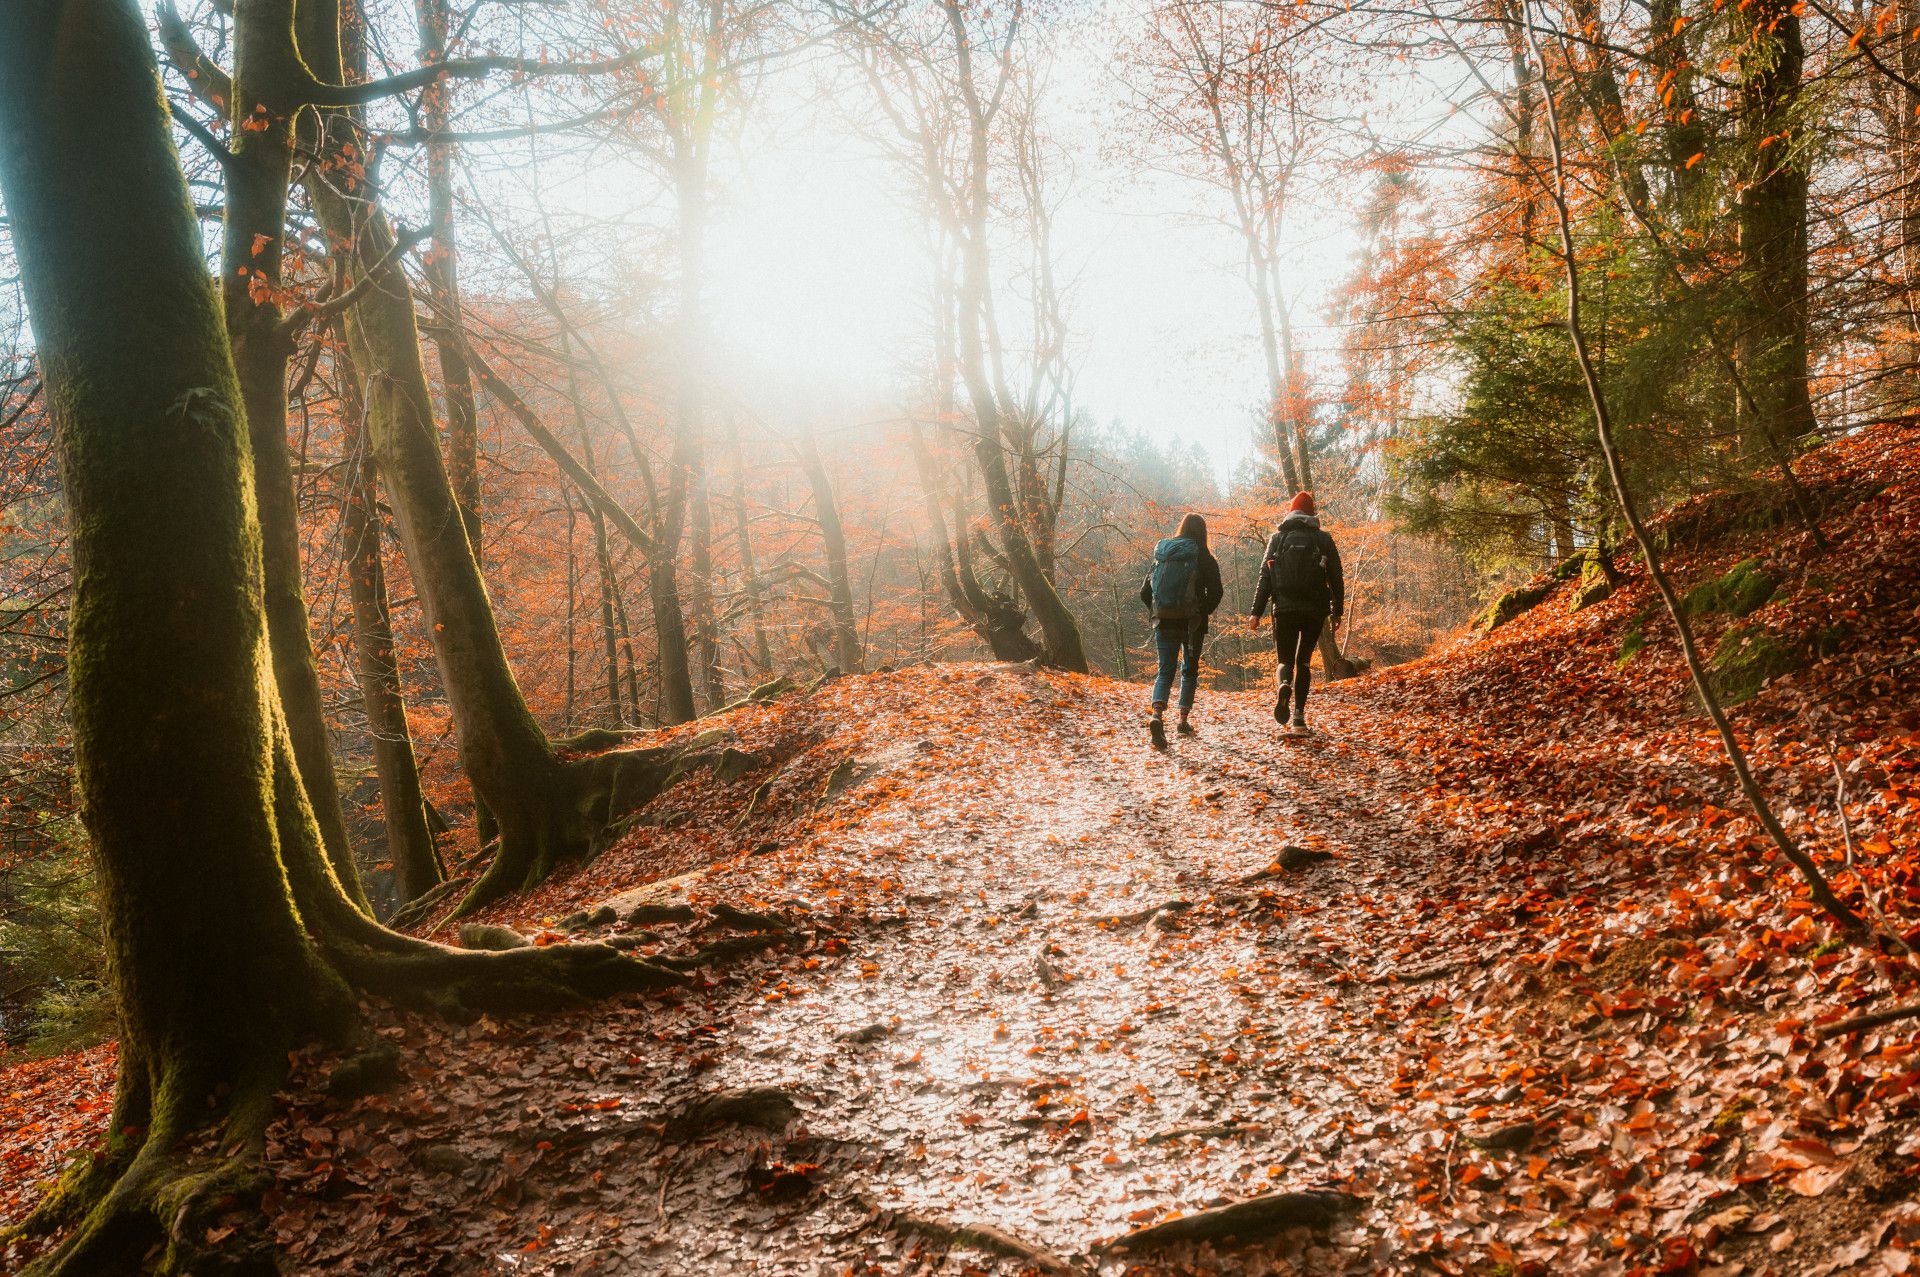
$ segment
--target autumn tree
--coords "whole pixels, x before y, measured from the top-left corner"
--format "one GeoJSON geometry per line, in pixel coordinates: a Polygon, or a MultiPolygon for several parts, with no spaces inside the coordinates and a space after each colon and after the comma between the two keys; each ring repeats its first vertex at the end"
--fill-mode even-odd
{"type": "MultiPolygon", "coordinates": [[[[341,8],[330,0],[293,5],[292,0],[263,0],[235,13],[265,64],[279,68],[288,82],[263,116],[310,106],[321,122],[312,141],[322,159],[308,168],[307,192],[322,230],[348,255],[364,285],[342,312],[349,349],[364,378],[366,438],[395,511],[399,534],[423,606],[458,735],[461,760],[476,797],[498,823],[499,851],[465,900],[469,909],[541,879],[559,863],[581,854],[618,806],[634,796],[623,776],[637,775],[632,757],[562,761],[528,709],[505,654],[461,505],[448,476],[421,348],[419,322],[410,291],[382,279],[400,245],[371,182],[359,105],[458,75],[482,75],[505,69],[543,75],[616,76],[633,71],[649,51],[630,49],[601,58],[566,63],[494,56],[431,64],[375,81],[365,76],[357,6],[342,38],[341,8]]],[[[220,71],[195,49],[176,49],[175,59],[196,68],[202,81],[217,82],[220,71]]]]}
{"type": "Polygon", "coordinates": [[[1002,166],[997,145],[1016,86],[1030,73],[1029,23],[1037,17],[1023,0],[999,11],[984,12],[950,0],[868,12],[842,10],[852,50],[873,92],[875,106],[896,142],[899,161],[953,257],[951,320],[940,329],[953,344],[942,364],[964,388],[974,424],[973,449],[998,543],[1012,577],[1041,630],[1045,660],[1069,670],[1085,671],[1087,664],[1079,628],[1050,571],[1049,551],[1036,548],[1035,529],[1027,515],[1044,496],[1025,464],[1037,451],[1021,442],[1031,421],[1006,383],[1004,344],[999,337],[993,239],[994,175],[1002,166]]]}
{"type": "Polygon", "coordinates": [[[72,1275],[124,1270],[157,1243],[164,1246],[163,1268],[189,1268],[204,1234],[195,1224],[204,1205],[249,1186],[290,1049],[316,1036],[340,1037],[353,1019],[351,986],[504,1007],[661,984],[665,974],[599,945],[495,954],[451,950],[382,930],[363,915],[331,868],[300,776],[269,658],[263,560],[242,394],[219,300],[202,261],[198,229],[171,140],[153,56],[137,9],[121,0],[28,0],[0,16],[0,181],[57,430],[78,564],[70,661],[76,769],[100,888],[121,1027],[120,1078],[107,1152],[79,1169],[37,1220],[77,1225],[43,1270],[72,1275]],[[182,1138],[213,1124],[235,1157],[196,1158],[182,1138]]]}

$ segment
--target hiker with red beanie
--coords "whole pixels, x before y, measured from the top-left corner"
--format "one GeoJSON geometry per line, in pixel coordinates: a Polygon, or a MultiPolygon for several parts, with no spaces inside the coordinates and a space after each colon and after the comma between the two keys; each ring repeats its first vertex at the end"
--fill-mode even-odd
{"type": "Polygon", "coordinates": [[[1273,632],[1278,655],[1277,691],[1273,714],[1282,727],[1296,733],[1308,731],[1305,710],[1310,684],[1310,661],[1323,627],[1330,621],[1337,628],[1344,610],[1344,575],[1339,553],[1332,537],[1320,527],[1314,497],[1303,490],[1293,497],[1287,514],[1267,545],[1249,623],[1257,629],[1270,602],[1273,609],[1273,632]]]}

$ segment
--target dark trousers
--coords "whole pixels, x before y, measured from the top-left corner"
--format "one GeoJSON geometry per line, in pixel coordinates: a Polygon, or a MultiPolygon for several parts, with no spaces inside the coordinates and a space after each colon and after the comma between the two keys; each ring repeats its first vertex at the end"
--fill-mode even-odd
{"type": "Polygon", "coordinates": [[[1284,706],[1290,683],[1294,716],[1303,717],[1311,683],[1310,662],[1327,617],[1316,613],[1276,612],[1274,616],[1274,634],[1278,658],[1276,706],[1284,706]]]}

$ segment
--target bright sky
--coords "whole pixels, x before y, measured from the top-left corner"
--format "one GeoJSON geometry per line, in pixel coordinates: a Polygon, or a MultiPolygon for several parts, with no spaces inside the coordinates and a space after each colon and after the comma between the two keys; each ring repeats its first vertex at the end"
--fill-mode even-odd
{"type": "MultiPolygon", "coordinates": [[[[1099,422],[1121,421],[1160,440],[1198,440],[1224,477],[1250,450],[1266,382],[1251,297],[1244,279],[1237,233],[1215,221],[1226,197],[1206,188],[1145,171],[1100,144],[1126,99],[1098,34],[1060,49],[1053,81],[1060,107],[1050,118],[1054,133],[1071,148],[1076,173],[1055,230],[1061,277],[1074,280],[1067,301],[1075,338],[1079,401],[1099,422]]],[[[801,106],[808,71],[771,86],[762,103],[783,123],[771,144],[754,139],[743,179],[730,184],[710,239],[712,317],[722,342],[803,376],[871,385],[899,368],[907,345],[921,338],[928,262],[912,214],[897,202],[901,183],[872,142],[849,134],[835,111],[801,106]]],[[[1302,209],[1288,257],[1297,339],[1306,350],[1331,350],[1338,338],[1325,324],[1331,290],[1351,267],[1356,242],[1345,209],[1302,209]]],[[[1330,376],[1331,360],[1321,357],[1310,365],[1330,376]]]]}

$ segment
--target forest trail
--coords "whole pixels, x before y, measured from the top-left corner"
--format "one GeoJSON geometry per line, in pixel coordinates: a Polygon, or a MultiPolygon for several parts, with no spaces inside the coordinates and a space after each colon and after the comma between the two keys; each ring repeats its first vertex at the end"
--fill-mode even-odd
{"type": "MultiPolygon", "coordinates": [[[[1689,701],[1674,642],[1637,571],[1596,604],[1569,573],[1537,579],[1518,618],[1419,661],[1315,692],[1315,736],[1281,740],[1262,693],[1202,693],[1199,736],[1156,754],[1146,743],[1144,686],[1006,664],[939,664],[821,681],[659,734],[706,759],[640,812],[601,856],[486,915],[541,943],[597,938],[682,968],[687,988],[588,1007],[454,1022],[369,1001],[361,1044],[302,1053],[270,1136],[265,1223],[288,1271],[336,1274],[1020,1272],[1903,1273],[1920,1232],[1920,1017],[1834,1032],[1843,1020],[1916,1000],[1907,963],[1839,941],[1734,802],[1723,756],[1689,701]],[[1181,1238],[1241,1201],[1236,1237],[1181,1238]]],[[[1920,451],[1888,433],[1823,449],[1809,475],[1837,548],[1820,557],[1700,504],[1674,516],[1696,543],[1673,556],[1688,589],[1767,572],[1771,600],[1738,616],[1700,610],[1702,641],[1737,655],[1765,642],[1791,658],[1740,708],[1744,732],[1783,820],[1850,893],[1864,880],[1898,919],[1920,903],[1920,713],[1900,691],[1920,644],[1908,583],[1920,540],[1920,451]],[[1855,871],[1833,815],[1834,766],[1845,770],[1855,871]],[[1849,627],[1846,647],[1821,654],[1836,616],[1849,627]]],[[[0,1225],[17,1218],[66,1151],[98,1144],[112,1079],[112,1047],[0,1071],[0,1225]]]]}
{"type": "MultiPolygon", "coordinates": [[[[956,1246],[955,1269],[1024,1246],[1091,1269],[1096,1246],[1156,1219],[1275,1189],[1353,1187],[1412,1133],[1391,1120],[1395,1017],[1378,1013],[1375,979],[1405,967],[1421,876],[1445,867],[1420,860],[1390,816],[1386,752],[1364,740],[1362,715],[1323,696],[1320,735],[1282,743],[1266,705],[1251,695],[1208,698],[1202,734],[1161,755],[1146,747],[1140,688],[1003,667],[965,666],[873,676],[829,687],[811,711],[863,719],[850,734],[858,782],[810,816],[822,833],[762,856],[720,863],[674,897],[765,910],[812,929],[806,955],[739,970],[675,1015],[655,1006],[639,1016],[644,1035],[586,1033],[574,1049],[611,1066],[590,1099],[572,1084],[515,1099],[544,1113],[618,1099],[618,1112],[677,1112],[687,1095],[777,1086],[797,1104],[800,1119],[778,1139],[752,1128],[658,1152],[661,1166],[631,1165],[632,1193],[591,1189],[610,1151],[599,1142],[540,1173],[589,1225],[558,1222],[520,1266],[618,1263],[658,1271],[838,1271],[843,1264],[945,1250],[943,1229],[998,1229],[984,1244],[956,1246]],[[1273,867],[1286,845],[1333,856],[1289,873],[1273,867]]],[[[1361,1260],[1367,1242],[1359,1229],[1343,1244],[1303,1230],[1271,1258],[1319,1246],[1313,1267],[1361,1260]]]]}

